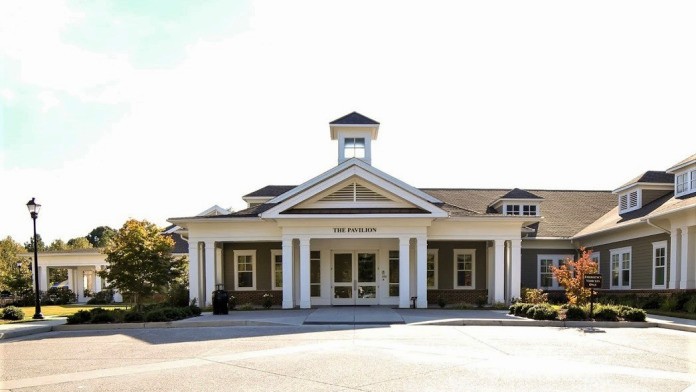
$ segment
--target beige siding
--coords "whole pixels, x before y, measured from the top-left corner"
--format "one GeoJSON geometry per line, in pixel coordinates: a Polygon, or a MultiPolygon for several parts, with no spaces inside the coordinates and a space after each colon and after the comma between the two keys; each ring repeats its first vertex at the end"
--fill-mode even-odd
{"type": "Polygon", "coordinates": [[[282,249],[282,243],[278,242],[267,242],[239,243],[225,243],[223,249],[223,258],[224,282],[226,290],[234,290],[234,269],[233,250],[256,250],[256,290],[271,290],[271,275],[272,271],[271,264],[271,250],[275,249],[278,250],[282,249]]]}
{"type": "Polygon", "coordinates": [[[454,249],[475,249],[475,289],[486,289],[486,242],[480,241],[428,241],[428,249],[438,249],[438,289],[443,290],[453,289],[454,285],[454,249]]]}
{"type": "Polygon", "coordinates": [[[669,277],[669,237],[666,233],[602,245],[594,247],[593,252],[600,252],[600,272],[603,277],[603,289],[610,289],[611,268],[610,259],[610,250],[627,247],[631,247],[631,289],[652,289],[653,242],[667,241],[667,280],[669,277]]]}

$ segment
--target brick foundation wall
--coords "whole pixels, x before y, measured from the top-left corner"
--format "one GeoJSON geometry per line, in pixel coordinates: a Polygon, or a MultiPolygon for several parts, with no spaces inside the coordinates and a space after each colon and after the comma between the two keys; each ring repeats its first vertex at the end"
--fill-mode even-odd
{"type": "Polygon", "coordinates": [[[427,296],[428,304],[437,304],[438,298],[443,298],[447,304],[457,304],[459,303],[476,304],[480,298],[485,298],[487,303],[488,290],[484,289],[479,289],[475,290],[428,290],[427,296]]]}
{"type": "Polygon", "coordinates": [[[282,291],[278,290],[269,291],[228,291],[229,296],[234,296],[236,300],[236,305],[239,306],[248,303],[259,306],[262,306],[263,302],[263,298],[264,294],[269,294],[273,295],[273,305],[282,305],[282,291]]]}

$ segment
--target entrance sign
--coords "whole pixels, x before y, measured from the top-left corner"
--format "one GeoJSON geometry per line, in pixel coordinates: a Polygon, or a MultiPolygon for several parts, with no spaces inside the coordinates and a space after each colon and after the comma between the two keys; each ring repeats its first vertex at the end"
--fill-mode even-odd
{"type": "Polygon", "coordinates": [[[589,289],[597,288],[601,288],[602,286],[602,275],[600,274],[585,274],[584,279],[583,286],[586,288],[591,288],[589,289]]]}
{"type": "Polygon", "coordinates": [[[375,233],[377,232],[377,228],[371,227],[335,227],[337,228],[333,228],[333,233],[375,233]]]}

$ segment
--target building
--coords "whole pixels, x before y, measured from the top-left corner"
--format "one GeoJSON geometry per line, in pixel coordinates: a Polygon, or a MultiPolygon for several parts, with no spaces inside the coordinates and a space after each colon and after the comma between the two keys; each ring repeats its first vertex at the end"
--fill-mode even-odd
{"type": "Polygon", "coordinates": [[[338,165],[296,186],[270,185],[243,196],[249,208],[226,214],[172,218],[168,221],[181,228],[178,232],[189,241],[190,296],[209,305],[216,285],[222,285],[241,302],[258,302],[268,293],[284,308],[307,308],[317,305],[381,305],[426,307],[441,297],[448,302],[507,302],[520,296],[522,287],[559,289],[549,267],[576,255],[578,246],[596,247],[606,289],[694,288],[694,259],[696,212],[693,195],[696,190],[696,155],[657,175],[653,171],[613,191],[597,191],[498,189],[418,189],[371,166],[372,143],[377,140],[380,123],[354,112],[329,123],[330,138],[338,143],[338,165]],[[652,284],[647,283],[651,271],[659,274],[652,284]]]}

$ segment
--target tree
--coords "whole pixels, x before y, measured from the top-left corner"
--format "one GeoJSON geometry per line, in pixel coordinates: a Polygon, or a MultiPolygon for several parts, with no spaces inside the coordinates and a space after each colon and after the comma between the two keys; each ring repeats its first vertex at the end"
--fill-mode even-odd
{"type": "Polygon", "coordinates": [[[115,235],[116,231],[112,228],[108,226],[100,226],[93,229],[85,238],[91,243],[93,247],[103,248],[107,246],[109,239],[115,235]]]}
{"type": "Polygon", "coordinates": [[[67,243],[68,250],[69,249],[84,249],[93,248],[92,244],[88,241],[86,237],[75,237],[77,238],[70,239],[67,243]]]}
{"type": "MultiPolygon", "coordinates": [[[[4,239],[0,240],[0,290],[12,290],[13,284],[8,281],[15,279],[19,269],[22,265],[27,264],[26,268],[28,272],[28,264],[29,258],[19,256],[19,254],[25,252],[25,248],[9,236],[4,239]],[[22,263],[19,268],[18,263],[22,263]]],[[[32,284],[29,281],[29,286],[32,284]]]]}
{"type": "Polygon", "coordinates": [[[145,297],[158,292],[164,292],[170,283],[181,277],[185,269],[185,260],[173,257],[171,253],[174,242],[170,237],[161,235],[161,230],[155,225],[145,220],[141,221],[130,219],[114,234],[105,250],[107,267],[98,274],[109,281],[111,286],[118,289],[124,294],[131,295],[136,308],[140,308],[145,297]]]}
{"type": "MultiPolygon", "coordinates": [[[[43,251],[47,250],[47,247],[43,241],[40,234],[37,234],[36,236],[38,244],[38,251],[43,251]]],[[[32,236],[29,241],[24,243],[24,248],[25,248],[27,252],[33,252],[34,250],[34,240],[33,236],[32,236]]]]}
{"type": "Polygon", "coordinates": [[[576,262],[571,259],[567,259],[563,265],[559,267],[551,267],[552,274],[557,280],[559,284],[565,288],[566,293],[569,303],[580,306],[586,304],[591,294],[591,290],[583,287],[584,279],[584,275],[597,273],[598,269],[597,263],[592,260],[592,251],[582,247],[579,249],[581,256],[576,262]]]}
{"type": "Polygon", "coordinates": [[[56,251],[67,250],[68,246],[64,241],[60,239],[56,239],[49,245],[48,250],[51,251],[56,251]]]}

